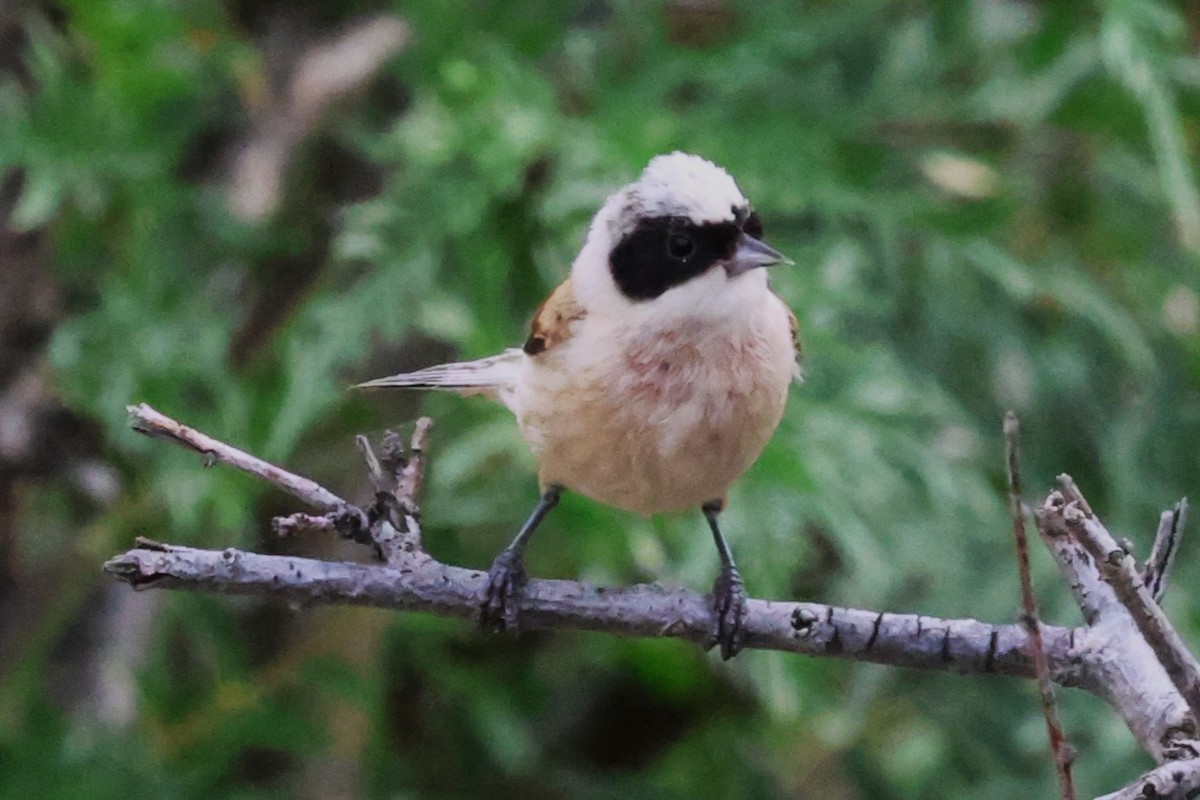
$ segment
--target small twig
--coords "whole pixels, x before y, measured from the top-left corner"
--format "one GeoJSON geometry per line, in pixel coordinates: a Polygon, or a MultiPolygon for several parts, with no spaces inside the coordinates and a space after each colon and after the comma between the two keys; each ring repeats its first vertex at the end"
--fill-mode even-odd
{"type": "Polygon", "coordinates": [[[1131,556],[1119,546],[1111,534],[1090,510],[1070,476],[1060,475],[1058,481],[1066,499],[1077,504],[1075,508],[1063,508],[1063,517],[1074,535],[1095,561],[1105,579],[1129,613],[1141,634],[1151,648],[1195,716],[1200,713],[1200,666],[1172,624],[1152,597],[1137,571],[1131,556]]]}
{"type": "Polygon", "coordinates": [[[228,464],[274,485],[314,507],[327,511],[337,511],[347,504],[344,500],[310,479],[296,475],[175,421],[143,403],[126,407],[134,430],[148,436],[165,439],[187,447],[204,456],[206,466],[219,462],[228,464]]]}
{"type": "Polygon", "coordinates": [[[1186,522],[1188,507],[1187,498],[1182,498],[1172,509],[1162,512],[1152,549],[1143,569],[1143,582],[1149,591],[1153,600],[1161,604],[1170,570],[1181,539],[1186,522]]]}
{"type": "Polygon", "coordinates": [[[272,521],[272,530],[277,537],[284,538],[300,534],[317,532],[326,533],[331,533],[336,531],[333,515],[314,515],[303,513],[297,513],[284,517],[275,517],[272,521]]]}
{"type": "Polygon", "coordinates": [[[432,426],[432,420],[428,417],[422,417],[417,420],[410,443],[410,455],[397,480],[396,495],[407,511],[414,515],[419,514],[419,495],[424,476],[425,464],[425,451],[427,447],[429,431],[432,426]]]}
{"type": "Polygon", "coordinates": [[[1076,795],[1071,770],[1075,755],[1073,749],[1066,739],[1058,715],[1053,685],[1051,681],[1042,639],[1036,599],[1033,593],[1028,544],[1025,521],[1019,460],[1019,421],[1014,411],[1008,411],[1004,419],[1005,452],[1009,487],[1009,495],[1021,588],[1022,608],[1021,622],[1029,634],[1029,644],[1051,749],[1054,757],[1062,800],[1075,800],[1076,795]]]}
{"type": "Polygon", "coordinates": [[[142,536],[136,536],[135,541],[136,547],[143,549],[155,551],[168,552],[172,549],[173,545],[161,542],[142,536]]]}
{"type": "Polygon", "coordinates": [[[338,511],[320,515],[313,515],[298,513],[283,517],[275,517],[272,521],[272,528],[275,535],[282,538],[302,533],[318,532],[323,533],[336,533],[343,538],[367,545],[375,544],[370,531],[371,521],[366,512],[356,506],[347,504],[338,511]]]}
{"type": "Polygon", "coordinates": [[[367,437],[358,434],[355,438],[356,446],[363,458],[370,479],[375,489],[375,501],[367,514],[369,521],[369,536],[375,547],[380,559],[391,564],[400,560],[406,551],[411,552],[411,548],[405,548],[405,538],[409,531],[404,516],[398,508],[399,503],[393,493],[394,483],[387,473],[381,461],[376,455],[367,437]]]}
{"type": "Polygon", "coordinates": [[[356,444],[366,463],[371,480],[376,490],[376,500],[371,513],[371,535],[384,560],[393,565],[427,559],[421,545],[421,529],[415,498],[423,473],[421,453],[426,443],[428,429],[432,424],[426,417],[417,422],[412,441],[414,446],[411,457],[405,457],[402,440],[390,431],[386,433],[381,446],[383,457],[377,458],[366,436],[356,436],[356,444]]]}
{"type": "Polygon", "coordinates": [[[1056,480],[1067,502],[1076,504],[1081,511],[1088,517],[1095,517],[1096,515],[1092,508],[1070,475],[1064,473],[1057,476],[1056,480]]]}
{"type": "Polygon", "coordinates": [[[1182,800],[1195,797],[1200,790],[1200,757],[1187,760],[1168,762],[1148,772],[1126,787],[1116,792],[1096,798],[1096,800],[1182,800]]]}
{"type": "Polygon", "coordinates": [[[396,462],[396,485],[395,496],[402,525],[400,529],[402,533],[401,551],[411,557],[425,557],[422,540],[422,528],[420,522],[419,497],[420,488],[423,481],[426,462],[425,457],[429,431],[432,426],[432,420],[427,417],[422,417],[417,420],[410,442],[408,458],[396,462]]]}
{"type": "Polygon", "coordinates": [[[379,444],[380,454],[380,461],[388,477],[391,491],[395,492],[401,474],[408,462],[408,456],[404,439],[399,433],[389,429],[385,431],[379,444]]]}
{"type": "Polygon", "coordinates": [[[366,465],[369,477],[376,492],[391,492],[393,488],[392,482],[385,473],[379,460],[373,450],[367,437],[360,434],[355,436],[355,443],[366,465]]]}

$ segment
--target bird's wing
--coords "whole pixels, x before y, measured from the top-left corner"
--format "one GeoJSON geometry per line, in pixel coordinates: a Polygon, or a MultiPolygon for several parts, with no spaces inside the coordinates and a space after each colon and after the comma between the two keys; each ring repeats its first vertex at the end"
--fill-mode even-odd
{"type": "Polygon", "coordinates": [[[530,334],[522,349],[528,356],[537,356],[567,341],[572,336],[572,324],[584,318],[587,312],[577,301],[574,295],[571,278],[567,278],[563,283],[558,286],[540,306],[532,321],[530,334]]]}
{"type": "Polygon", "coordinates": [[[789,323],[795,350],[795,355],[796,365],[794,374],[796,382],[803,382],[804,378],[803,363],[803,352],[798,320],[794,312],[785,304],[789,318],[789,323]]]}

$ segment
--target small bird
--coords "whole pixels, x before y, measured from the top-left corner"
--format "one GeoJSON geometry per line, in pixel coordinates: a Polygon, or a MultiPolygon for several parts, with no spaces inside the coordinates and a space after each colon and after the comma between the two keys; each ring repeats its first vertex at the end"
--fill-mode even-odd
{"type": "Polygon", "coordinates": [[[676,152],[652,159],[638,180],[610,196],[594,219],[569,276],[537,309],[525,346],[475,361],[446,364],[366,382],[356,388],[430,388],[493,397],[513,412],[538,465],[541,497],[515,538],[493,561],[479,616],[486,628],[515,630],[518,626],[516,599],[526,580],[522,554],[537,526],[567,489],[605,504],[646,515],[701,508],[712,534],[722,566],[712,591],[714,619],[711,641],[728,660],[742,648],[746,592],[717,520],[730,486],[755,462],[781,420],[790,384],[801,379],[796,317],[769,286],[765,267],[792,262],[764,243],[761,221],[728,172],[699,156],[676,152]]]}

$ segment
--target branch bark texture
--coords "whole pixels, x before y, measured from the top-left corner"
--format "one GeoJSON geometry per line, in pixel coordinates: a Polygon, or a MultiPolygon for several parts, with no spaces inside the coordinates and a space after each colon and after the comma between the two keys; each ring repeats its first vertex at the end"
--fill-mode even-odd
{"type": "MultiPolygon", "coordinates": [[[[485,572],[441,564],[428,557],[422,564],[386,566],[255,554],[230,548],[222,551],[195,549],[146,541],[105,564],[107,572],[139,589],[166,588],[268,595],[302,603],[341,603],[426,612],[474,620],[487,580],[485,572]]],[[[747,647],[849,659],[920,669],[1033,677],[1027,634],[1017,625],[994,625],[971,619],[947,619],[911,614],[895,614],[823,605],[751,599],[745,621],[747,647]]],[[[711,637],[711,605],[708,597],[687,589],[652,585],[610,588],[568,580],[530,579],[519,604],[523,629],[588,629],[627,636],[676,638],[702,645],[711,637]]],[[[1044,626],[1050,672],[1059,683],[1077,686],[1086,679],[1077,653],[1072,649],[1072,629],[1044,626]]]]}

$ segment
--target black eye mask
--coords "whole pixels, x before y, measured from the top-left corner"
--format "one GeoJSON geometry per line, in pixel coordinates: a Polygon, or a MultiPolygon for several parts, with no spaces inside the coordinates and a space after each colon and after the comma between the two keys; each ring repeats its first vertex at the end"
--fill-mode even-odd
{"type": "MultiPolygon", "coordinates": [[[[635,301],[650,300],[708,270],[716,264],[733,257],[743,226],[733,222],[711,223],[699,225],[680,217],[662,217],[643,220],[610,253],[610,271],[619,289],[629,299],[635,301]]],[[[757,222],[757,215],[750,215],[743,224],[748,234],[753,226],[761,236],[761,224],[757,222]]]]}

